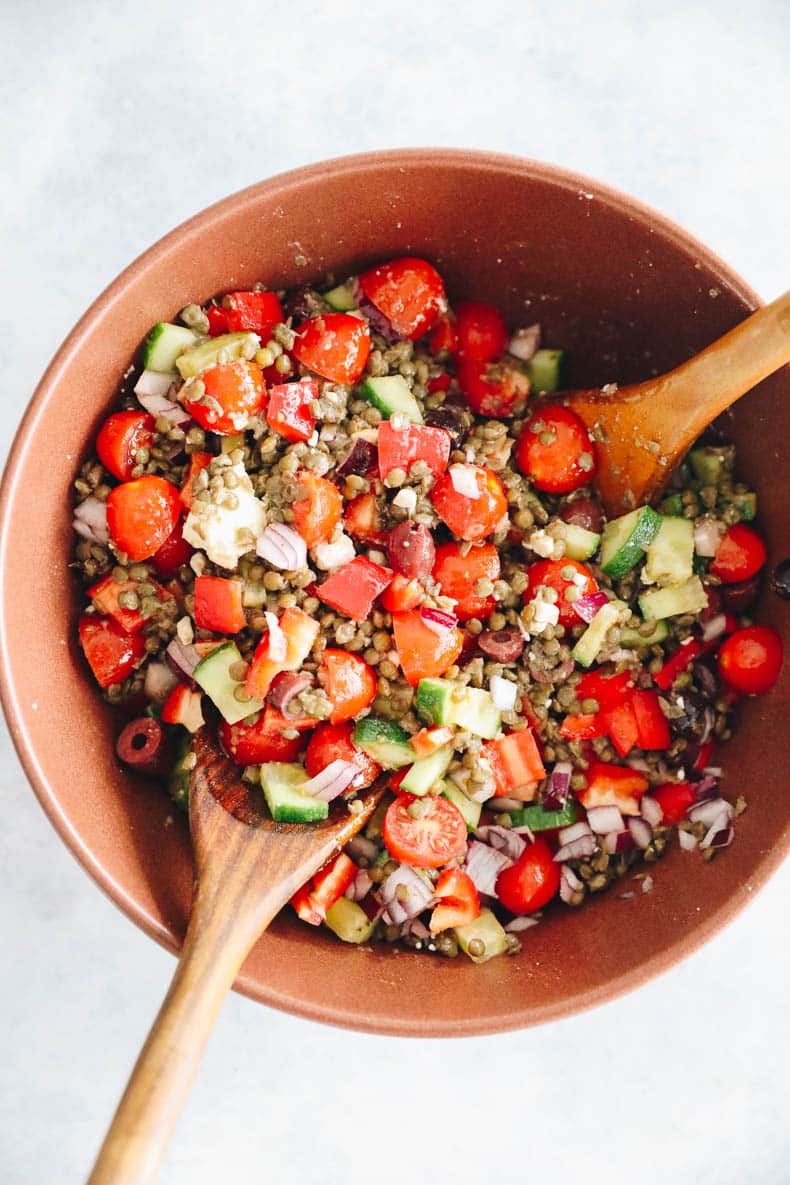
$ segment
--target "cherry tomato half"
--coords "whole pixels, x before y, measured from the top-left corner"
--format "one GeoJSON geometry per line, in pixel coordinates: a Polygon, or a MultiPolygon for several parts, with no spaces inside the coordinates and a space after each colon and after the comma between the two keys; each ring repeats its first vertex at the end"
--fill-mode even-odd
{"type": "Polygon", "coordinates": [[[185,406],[194,419],[205,429],[221,435],[232,435],[245,430],[251,417],[255,416],[265,404],[266,390],[261,369],[255,362],[240,359],[232,362],[220,364],[201,373],[200,379],[211,402],[186,401],[185,406]]]}
{"type": "Polygon", "coordinates": [[[552,851],[545,839],[538,837],[526,847],[519,860],[512,866],[501,871],[496,883],[496,894],[500,902],[514,914],[524,914],[540,909],[548,903],[558,892],[560,883],[560,867],[553,859],[552,851]]]}
{"type": "Polygon", "coordinates": [[[377,681],[373,668],[363,659],[357,655],[340,649],[327,648],[322,655],[321,673],[328,698],[332,702],[331,724],[337,724],[352,719],[371,704],[376,695],[377,681]]]}
{"type": "Polygon", "coordinates": [[[298,331],[292,352],[300,362],[314,372],[331,381],[350,386],[357,382],[364,370],[370,350],[370,333],[367,323],[359,317],[344,313],[332,313],[306,320],[298,331]]]}
{"type": "Polygon", "coordinates": [[[437,904],[431,916],[429,927],[431,933],[438,933],[449,928],[469,923],[480,915],[480,901],[477,888],[469,876],[459,868],[450,868],[441,873],[435,885],[435,893],[437,904]]]}
{"type": "Polygon", "coordinates": [[[466,541],[477,541],[493,533],[507,513],[507,498],[501,480],[489,469],[479,465],[454,466],[437,480],[431,494],[431,500],[439,516],[457,537],[466,541]],[[477,484],[477,497],[459,493],[453,481],[453,470],[464,468],[472,482],[477,484]]]}
{"type": "Polygon", "coordinates": [[[255,765],[271,761],[290,762],[297,758],[302,744],[302,737],[288,738],[283,735],[282,727],[278,727],[278,714],[268,707],[255,724],[246,724],[242,721],[232,725],[223,720],[220,723],[220,740],[223,749],[231,759],[242,766],[255,765]]]}
{"type": "Polygon", "coordinates": [[[456,317],[457,353],[467,359],[482,362],[488,362],[499,358],[504,351],[509,339],[507,325],[499,312],[493,305],[480,301],[465,301],[458,304],[455,309],[456,317]]]}
{"type": "Polygon", "coordinates": [[[436,555],[432,576],[441,587],[442,595],[452,598],[456,601],[455,614],[460,621],[466,621],[472,618],[486,619],[496,608],[496,601],[493,595],[480,595],[475,591],[477,582],[483,578],[493,582],[500,578],[500,562],[498,550],[493,544],[483,542],[473,545],[465,554],[461,544],[451,541],[436,548],[436,555]]]}
{"type": "Polygon", "coordinates": [[[336,486],[330,481],[313,473],[309,470],[301,470],[297,476],[300,492],[307,495],[296,500],[293,505],[295,527],[309,548],[329,539],[340,521],[343,508],[343,499],[336,486]]]}
{"type": "Polygon", "coordinates": [[[178,489],[167,480],[158,476],[149,475],[118,485],[107,498],[107,520],[110,536],[117,549],[126,554],[131,561],[136,562],[152,557],[168,539],[178,523],[182,507],[178,489]]]}
{"type": "Polygon", "coordinates": [[[517,466],[529,478],[537,489],[552,493],[568,493],[591,481],[596,471],[596,455],[594,445],[581,419],[572,411],[559,405],[552,405],[535,412],[527,422],[516,445],[515,454],[517,466]]]}
{"type": "Polygon", "coordinates": [[[544,585],[554,589],[558,594],[557,606],[559,611],[559,623],[567,628],[579,624],[581,620],[574,610],[567,594],[571,590],[575,590],[572,596],[584,596],[598,591],[597,581],[585,565],[567,558],[559,560],[544,559],[532,564],[527,568],[528,589],[524,594],[524,602],[531,600],[540,585],[544,585]],[[584,585],[574,583],[573,576],[584,577],[584,585]]]}
{"type": "Polygon", "coordinates": [[[767,554],[765,545],[761,537],[753,530],[744,524],[740,523],[730,527],[721,538],[716,554],[710,566],[711,573],[716,576],[725,584],[737,583],[754,577],[766,562],[767,554]]]}
{"type": "Polygon", "coordinates": [[[305,766],[310,778],[314,777],[334,761],[339,759],[352,762],[360,770],[351,783],[349,789],[354,790],[361,789],[371,785],[381,772],[381,767],[353,744],[353,726],[351,721],[338,724],[327,723],[319,725],[309,740],[305,756],[305,766]]]}
{"type": "Polygon", "coordinates": [[[493,417],[507,417],[513,415],[517,404],[528,396],[530,389],[529,380],[519,369],[507,363],[494,363],[462,357],[458,361],[456,372],[459,385],[468,405],[478,414],[493,417]]]}
{"type": "Polygon", "coordinates": [[[194,553],[194,549],[183,537],[184,518],[183,513],[172,532],[152,557],[152,562],[159,575],[165,578],[171,578],[175,576],[182,565],[187,564],[194,553]]]}
{"type": "Polygon", "coordinates": [[[734,689],[745,694],[753,695],[765,693],[775,684],[780,674],[783,658],[783,642],[777,631],[767,626],[753,626],[737,630],[724,641],[718,652],[718,666],[723,679],[734,689]]]}
{"type": "Polygon", "coordinates": [[[441,277],[434,267],[423,258],[403,257],[373,268],[359,276],[359,283],[365,296],[387,319],[398,335],[415,340],[427,333],[446,306],[445,290],[441,277]]]}
{"type": "Polygon", "coordinates": [[[446,629],[439,636],[426,624],[419,610],[415,609],[404,612],[397,612],[392,615],[393,634],[400,664],[404,676],[411,686],[415,686],[424,678],[437,678],[444,674],[460,655],[463,644],[463,633],[457,628],[446,629]]]}
{"type": "Polygon", "coordinates": [[[139,449],[151,447],[155,425],[154,417],[146,412],[130,410],[115,413],[106,420],[99,431],[96,442],[96,452],[103,466],[115,477],[122,481],[129,480],[136,464],[135,455],[139,449]]]}
{"type": "Polygon", "coordinates": [[[466,847],[467,839],[466,822],[457,807],[444,797],[431,795],[421,798],[401,792],[388,809],[384,819],[382,831],[385,845],[394,858],[418,868],[437,868],[446,864],[466,847]],[[417,804],[414,814],[410,813],[411,804],[417,804]]]}

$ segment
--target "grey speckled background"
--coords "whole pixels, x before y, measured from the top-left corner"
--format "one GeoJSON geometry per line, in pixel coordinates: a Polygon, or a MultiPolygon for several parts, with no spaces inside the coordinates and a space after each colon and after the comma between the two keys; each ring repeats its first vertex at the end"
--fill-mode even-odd
{"type": "MultiPolygon", "coordinates": [[[[573,0],[436,4],[205,3],[23,3],[0,4],[2,185],[0,350],[3,452],[46,361],[85,307],[122,267],[166,230],[221,196],[272,173],[333,155],[388,146],[442,144],[498,149],[558,162],[621,186],[673,216],[729,260],[768,299],[789,285],[790,10],[784,0],[640,3],[573,0]]],[[[700,1185],[779,1185],[790,1180],[788,1016],[790,868],[786,865],[752,907],[701,953],[636,994],[587,1015],[523,1034],[443,1043],[387,1040],[324,1029],[233,997],[228,1002],[162,1172],[165,1185],[274,1181],[281,1185],[386,1185],[604,1179],[614,1185],[696,1181],[700,1185]]],[[[107,902],[68,855],[36,805],[4,732],[0,738],[2,968],[0,1082],[0,1183],[52,1185],[82,1181],[126,1075],[172,971],[174,963],[107,902]]]]}

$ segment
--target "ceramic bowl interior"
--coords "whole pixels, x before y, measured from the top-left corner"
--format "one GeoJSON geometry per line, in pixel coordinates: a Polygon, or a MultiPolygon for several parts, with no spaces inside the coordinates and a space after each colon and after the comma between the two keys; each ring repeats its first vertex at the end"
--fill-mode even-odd
{"type": "MultiPolygon", "coordinates": [[[[681,362],[740,320],[758,299],[732,271],[700,244],[647,208],[588,179],[519,159],[467,152],[418,150],[376,154],[317,165],[261,183],[214,206],[163,239],[122,274],[80,321],[46,372],[17,437],[3,486],[0,552],[3,700],[14,739],[32,784],[59,833],[94,879],[136,923],[169,949],[177,949],[188,915],[192,879],[188,832],[159,786],[129,777],[113,759],[116,724],[94,690],[75,644],[76,590],[69,579],[71,482],[150,324],[173,317],[184,304],[262,280],[272,288],[341,276],[388,257],[411,253],[430,257],[445,277],[450,296],[491,299],[515,326],[540,321],[546,342],[570,350],[573,386],[637,380],[681,362]]],[[[738,740],[723,752],[726,792],[750,799],[733,847],[711,865],[675,849],[653,870],[655,890],[624,901],[615,889],[575,911],[557,907],[525,937],[522,954],[478,966],[385,948],[357,950],[282,914],[252,952],[236,986],[258,1000],[314,1019],[373,1031],[419,1035],[461,1035],[539,1023],[601,1002],[646,980],[698,946],[739,909],[779,863],[790,842],[790,805],[781,771],[786,761],[785,714],[790,678],[788,669],[772,694],[742,706],[738,740]]],[[[774,562],[790,554],[786,441],[790,430],[790,376],[777,374],[740,402],[730,418],[742,474],[759,492],[761,521],[774,562]]],[[[790,606],[766,596],[759,615],[788,634],[790,606]]]]}

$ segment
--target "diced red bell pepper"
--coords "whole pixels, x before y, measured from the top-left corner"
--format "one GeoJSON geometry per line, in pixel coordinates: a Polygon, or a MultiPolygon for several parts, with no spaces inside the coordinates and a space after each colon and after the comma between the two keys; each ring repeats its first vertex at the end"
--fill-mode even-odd
{"type": "Polygon", "coordinates": [[[247,291],[230,293],[223,299],[223,309],[228,331],[233,332],[247,331],[256,333],[262,338],[264,345],[274,326],[284,321],[284,314],[279,300],[276,294],[272,292],[247,291]]]}
{"type": "Polygon", "coordinates": [[[370,492],[357,496],[346,505],[344,516],[344,530],[356,541],[370,545],[382,545],[386,542],[388,533],[383,529],[381,515],[376,495],[370,492]]]}
{"type": "Polygon", "coordinates": [[[298,670],[309,655],[319,631],[319,622],[297,608],[285,608],[279,620],[279,626],[286,638],[286,657],[282,660],[270,658],[270,634],[265,634],[256,648],[245,680],[245,689],[252,698],[264,699],[275,676],[284,671],[298,670]]]}
{"type": "Polygon", "coordinates": [[[669,724],[660,706],[658,693],[651,690],[634,690],[631,695],[631,705],[636,722],[638,746],[644,750],[660,750],[667,749],[671,742],[669,724]]]}
{"type": "Polygon", "coordinates": [[[532,801],[537,793],[538,784],[546,775],[538,746],[531,729],[525,729],[483,744],[481,753],[491,766],[499,795],[518,799],[522,801],[532,801]]]}
{"type": "Polygon", "coordinates": [[[425,597],[425,590],[421,582],[417,579],[410,580],[401,573],[395,573],[392,582],[382,594],[380,602],[382,607],[390,612],[404,612],[415,608],[421,604],[425,597]]]}
{"type": "Polygon", "coordinates": [[[145,640],[141,632],[130,633],[109,616],[85,614],[80,620],[78,628],[79,639],[86,658],[98,683],[104,688],[121,682],[129,676],[145,657],[145,640]]]}
{"type": "Polygon", "coordinates": [[[692,765],[693,771],[702,772],[710,763],[714,747],[714,740],[709,740],[700,746],[697,756],[692,765]]]}
{"type": "Polygon", "coordinates": [[[347,564],[335,571],[316,589],[316,594],[322,601],[346,616],[357,622],[364,621],[370,613],[374,601],[391,582],[393,575],[392,571],[377,564],[363,556],[358,555],[347,564]]]}
{"type": "Polygon", "coordinates": [[[210,305],[205,310],[209,323],[209,336],[214,337],[223,335],[229,332],[226,309],[218,305],[210,305]]]}
{"type": "Polygon", "coordinates": [[[638,739],[638,727],[630,698],[626,698],[621,703],[601,711],[600,715],[605,725],[613,744],[620,756],[626,756],[637,743],[638,739]]]}
{"type": "Polygon", "coordinates": [[[357,865],[341,851],[332,861],[317,872],[305,886],[298,890],[291,900],[291,904],[301,919],[313,925],[319,925],[325,920],[327,911],[345,892],[357,876],[357,865]]]}
{"type": "Polygon", "coordinates": [[[567,739],[574,740],[585,740],[607,735],[607,728],[600,715],[595,715],[567,715],[560,728],[560,735],[567,739]]]}
{"type": "Polygon", "coordinates": [[[195,492],[193,486],[194,479],[200,471],[208,467],[213,458],[213,454],[206,452],[196,452],[189,455],[189,465],[186,476],[180,490],[180,499],[183,505],[189,510],[193,502],[195,492]]]}
{"type": "Polygon", "coordinates": [[[220,577],[201,575],[196,578],[194,588],[194,619],[198,628],[229,634],[234,634],[245,628],[246,622],[242,599],[244,585],[242,580],[236,578],[228,579],[220,577]]]}
{"type": "Polygon", "coordinates": [[[408,423],[400,428],[394,428],[391,421],[384,421],[379,426],[378,447],[379,474],[383,482],[394,469],[399,469],[408,474],[412,463],[423,461],[437,478],[446,471],[451,449],[451,437],[443,428],[408,423]]]}
{"type": "Polygon", "coordinates": [[[653,789],[651,795],[659,804],[663,812],[662,824],[675,825],[684,818],[688,809],[696,800],[692,784],[685,782],[665,783],[653,789]]]}
{"type": "Polygon", "coordinates": [[[598,806],[613,805],[618,807],[622,814],[631,815],[639,815],[639,800],[648,788],[648,780],[641,772],[622,766],[595,761],[586,772],[587,787],[578,793],[579,800],[587,810],[598,806]]]}
{"type": "Polygon", "coordinates": [[[433,393],[439,391],[447,391],[451,385],[451,379],[450,375],[445,373],[437,376],[428,380],[426,387],[428,393],[433,393]]]}
{"type": "Polygon", "coordinates": [[[659,671],[654,676],[654,681],[662,690],[668,690],[672,685],[680,673],[684,671],[702,651],[702,644],[694,639],[690,638],[684,641],[676,652],[667,660],[659,671]]]}
{"type": "Polygon", "coordinates": [[[316,420],[309,406],[319,399],[318,383],[310,379],[303,379],[299,381],[276,385],[269,389],[269,398],[266,410],[266,420],[271,429],[286,439],[293,442],[309,440],[315,430],[316,420]]]}
{"type": "Polygon", "coordinates": [[[454,737],[454,730],[448,726],[439,726],[431,728],[423,728],[410,737],[410,743],[418,759],[428,756],[452,742],[454,737]]]}
{"type": "MultiPolygon", "coordinates": [[[[141,629],[146,619],[138,609],[130,609],[122,607],[119,602],[120,595],[129,592],[137,592],[138,582],[132,580],[121,582],[115,581],[112,574],[108,574],[87,590],[88,594],[100,612],[112,618],[126,631],[134,633],[141,629]]],[[[160,602],[171,600],[172,596],[169,592],[154,581],[149,580],[160,602]]]]}
{"type": "Polygon", "coordinates": [[[597,701],[601,710],[605,710],[620,703],[633,683],[632,675],[627,671],[614,676],[605,676],[598,671],[585,673],[577,684],[575,689],[577,701],[581,702],[586,699],[593,699],[597,701]]]}
{"type": "Polygon", "coordinates": [[[202,693],[192,690],[184,684],[178,684],[170,694],[161,709],[161,719],[164,723],[181,725],[191,733],[197,732],[205,723],[202,711],[202,693]]]}
{"type": "Polygon", "coordinates": [[[404,676],[411,686],[416,686],[421,679],[439,677],[444,674],[460,655],[463,644],[463,633],[457,628],[446,629],[439,636],[425,622],[418,609],[393,614],[393,631],[398,657],[404,676]]]}

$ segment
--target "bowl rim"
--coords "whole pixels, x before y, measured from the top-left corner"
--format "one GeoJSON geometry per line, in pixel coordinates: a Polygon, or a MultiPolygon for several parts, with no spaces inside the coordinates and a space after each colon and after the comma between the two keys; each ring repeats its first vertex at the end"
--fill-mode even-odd
{"type": "MultiPolygon", "coordinates": [[[[496,172],[525,175],[605,202],[617,212],[647,227],[659,229],[665,238],[718,274],[735,298],[752,310],[764,303],[754,290],[718,255],[681,226],[649,205],[617,188],[556,165],[516,155],[474,149],[417,147],[392,149],[341,156],[283,172],[250,185],[215,202],[167,232],[130,262],[92,302],[56,351],[34,391],[13,438],[0,484],[0,653],[7,653],[6,576],[11,559],[6,544],[8,519],[14,514],[21,456],[26,439],[34,433],[51,392],[57,386],[94,319],[124,297],[127,287],[173,247],[200,235],[231,212],[255,204],[262,193],[273,197],[279,190],[319,178],[374,170],[382,165],[403,167],[435,164],[460,168],[470,165],[496,172]]],[[[526,1015],[523,1008],[493,1019],[481,1017],[423,1025],[419,1031],[395,1018],[369,1020],[349,1006],[325,1006],[279,992],[240,972],[233,989],[251,998],[302,1018],[360,1031],[403,1036],[468,1036],[503,1032],[568,1016],[622,996],[677,964],[706,943],[751,901],[785,859],[787,845],[776,845],[764,853],[750,874],[748,890],[735,894],[668,949],[662,950],[611,983],[526,1015]]],[[[16,753],[43,810],[70,852],[95,882],[138,927],[172,953],[178,953],[181,944],[114,880],[113,872],[94,855],[61,807],[57,793],[44,776],[28,733],[25,711],[19,701],[10,664],[0,661],[0,699],[16,753]]]]}

